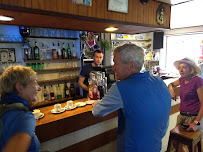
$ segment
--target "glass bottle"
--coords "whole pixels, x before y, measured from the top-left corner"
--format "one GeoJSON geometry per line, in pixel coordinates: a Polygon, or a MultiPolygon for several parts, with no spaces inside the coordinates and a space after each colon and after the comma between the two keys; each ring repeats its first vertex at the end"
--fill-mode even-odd
{"type": "Polygon", "coordinates": [[[70,86],[70,95],[71,97],[75,97],[75,87],[73,83],[73,81],[70,86]]]}
{"type": "Polygon", "coordinates": [[[43,101],[48,101],[48,92],[46,88],[46,86],[44,86],[43,91],[43,101]]]}
{"type": "Polygon", "coordinates": [[[34,54],[34,58],[35,60],[39,60],[40,58],[39,54],[40,50],[39,52],[39,47],[37,46],[37,42],[35,40],[35,45],[33,49],[34,54]]]}
{"type": "Polygon", "coordinates": [[[58,59],[58,54],[54,44],[53,42],[52,53],[53,60],[54,59],[58,59]]]}
{"type": "Polygon", "coordinates": [[[57,92],[57,99],[62,99],[62,93],[61,93],[59,84],[58,83],[57,92]]]}
{"type": "Polygon", "coordinates": [[[65,43],[63,43],[63,47],[61,51],[62,53],[62,58],[64,59],[68,59],[67,49],[66,51],[65,47],[65,43]]]}
{"type": "Polygon", "coordinates": [[[57,51],[59,60],[60,59],[62,59],[62,54],[60,46],[60,43],[58,41],[58,46],[57,51]]]}
{"type": "Polygon", "coordinates": [[[33,51],[30,44],[30,41],[28,41],[27,49],[26,47],[25,50],[26,48],[25,53],[27,60],[33,60],[33,51]],[[27,52],[27,53],[26,54],[26,52],[27,52]]]}
{"type": "Polygon", "coordinates": [[[53,91],[53,86],[51,84],[50,89],[50,100],[53,100],[51,101],[55,100],[54,89],[53,91]]]}
{"type": "Polygon", "coordinates": [[[71,49],[69,44],[68,43],[67,51],[68,55],[68,59],[72,59],[71,49]]]}
{"type": "Polygon", "coordinates": [[[64,91],[65,97],[66,98],[67,98],[71,95],[70,94],[69,88],[67,83],[65,83],[64,91]]]}
{"type": "Polygon", "coordinates": [[[72,58],[77,58],[77,54],[76,49],[74,44],[73,42],[72,49],[72,58]]]}

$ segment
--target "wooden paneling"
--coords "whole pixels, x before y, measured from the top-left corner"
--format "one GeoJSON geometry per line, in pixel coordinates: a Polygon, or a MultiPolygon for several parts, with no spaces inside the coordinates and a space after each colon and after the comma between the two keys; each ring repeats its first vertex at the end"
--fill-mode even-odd
{"type": "Polygon", "coordinates": [[[117,132],[117,128],[116,128],[114,129],[113,129],[98,135],[83,141],[73,145],[65,148],[58,151],[56,152],[89,152],[97,148],[104,146],[106,144],[116,140],[117,132]]]}
{"type": "MultiPolygon", "coordinates": [[[[130,22],[139,24],[150,25],[158,25],[156,22],[156,11],[160,3],[160,2],[155,1],[151,0],[145,5],[141,4],[139,0],[129,0],[128,14],[124,13],[123,13],[108,11],[107,9],[108,5],[108,0],[94,0],[92,1],[92,5],[91,7],[72,4],[72,0],[23,0],[25,1],[21,0],[2,0],[1,4],[11,5],[14,6],[29,7],[32,9],[37,9],[50,11],[62,13],[78,15],[83,16],[96,18],[103,19],[113,20],[125,22],[130,22]],[[31,5],[29,4],[31,1],[31,5]]],[[[165,4],[162,4],[165,6],[167,13],[167,21],[164,25],[164,27],[169,27],[170,17],[170,6],[165,4]]]]}

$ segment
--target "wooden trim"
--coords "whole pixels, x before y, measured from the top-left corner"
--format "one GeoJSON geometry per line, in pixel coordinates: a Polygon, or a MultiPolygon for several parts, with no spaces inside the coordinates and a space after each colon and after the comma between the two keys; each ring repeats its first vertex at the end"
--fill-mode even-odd
{"type": "Polygon", "coordinates": [[[177,104],[171,107],[171,110],[170,115],[175,114],[173,113],[179,112],[180,104],[181,103],[177,104]]]}
{"type": "Polygon", "coordinates": [[[102,147],[102,146],[115,140],[116,140],[117,134],[117,128],[110,130],[98,135],[83,141],[70,146],[65,148],[58,151],[56,152],[88,152],[100,147],[102,147]]]}

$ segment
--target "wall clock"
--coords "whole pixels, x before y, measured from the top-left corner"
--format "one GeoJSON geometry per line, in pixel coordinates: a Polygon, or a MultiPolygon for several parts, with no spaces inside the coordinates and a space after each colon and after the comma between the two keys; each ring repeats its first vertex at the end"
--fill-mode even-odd
{"type": "Polygon", "coordinates": [[[156,19],[157,23],[161,25],[164,24],[165,24],[166,20],[166,12],[165,8],[162,3],[161,3],[158,8],[156,14],[156,19]]]}
{"type": "Polygon", "coordinates": [[[128,0],[108,0],[108,10],[110,11],[114,11],[124,13],[128,13],[128,0]]]}

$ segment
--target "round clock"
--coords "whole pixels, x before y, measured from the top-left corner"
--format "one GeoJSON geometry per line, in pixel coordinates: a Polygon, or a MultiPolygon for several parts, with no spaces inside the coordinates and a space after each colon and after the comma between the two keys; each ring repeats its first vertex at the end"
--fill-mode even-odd
{"type": "Polygon", "coordinates": [[[156,19],[157,23],[161,25],[164,24],[165,24],[166,20],[166,12],[165,7],[161,4],[163,3],[161,3],[158,8],[156,14],[156,19]]]}

